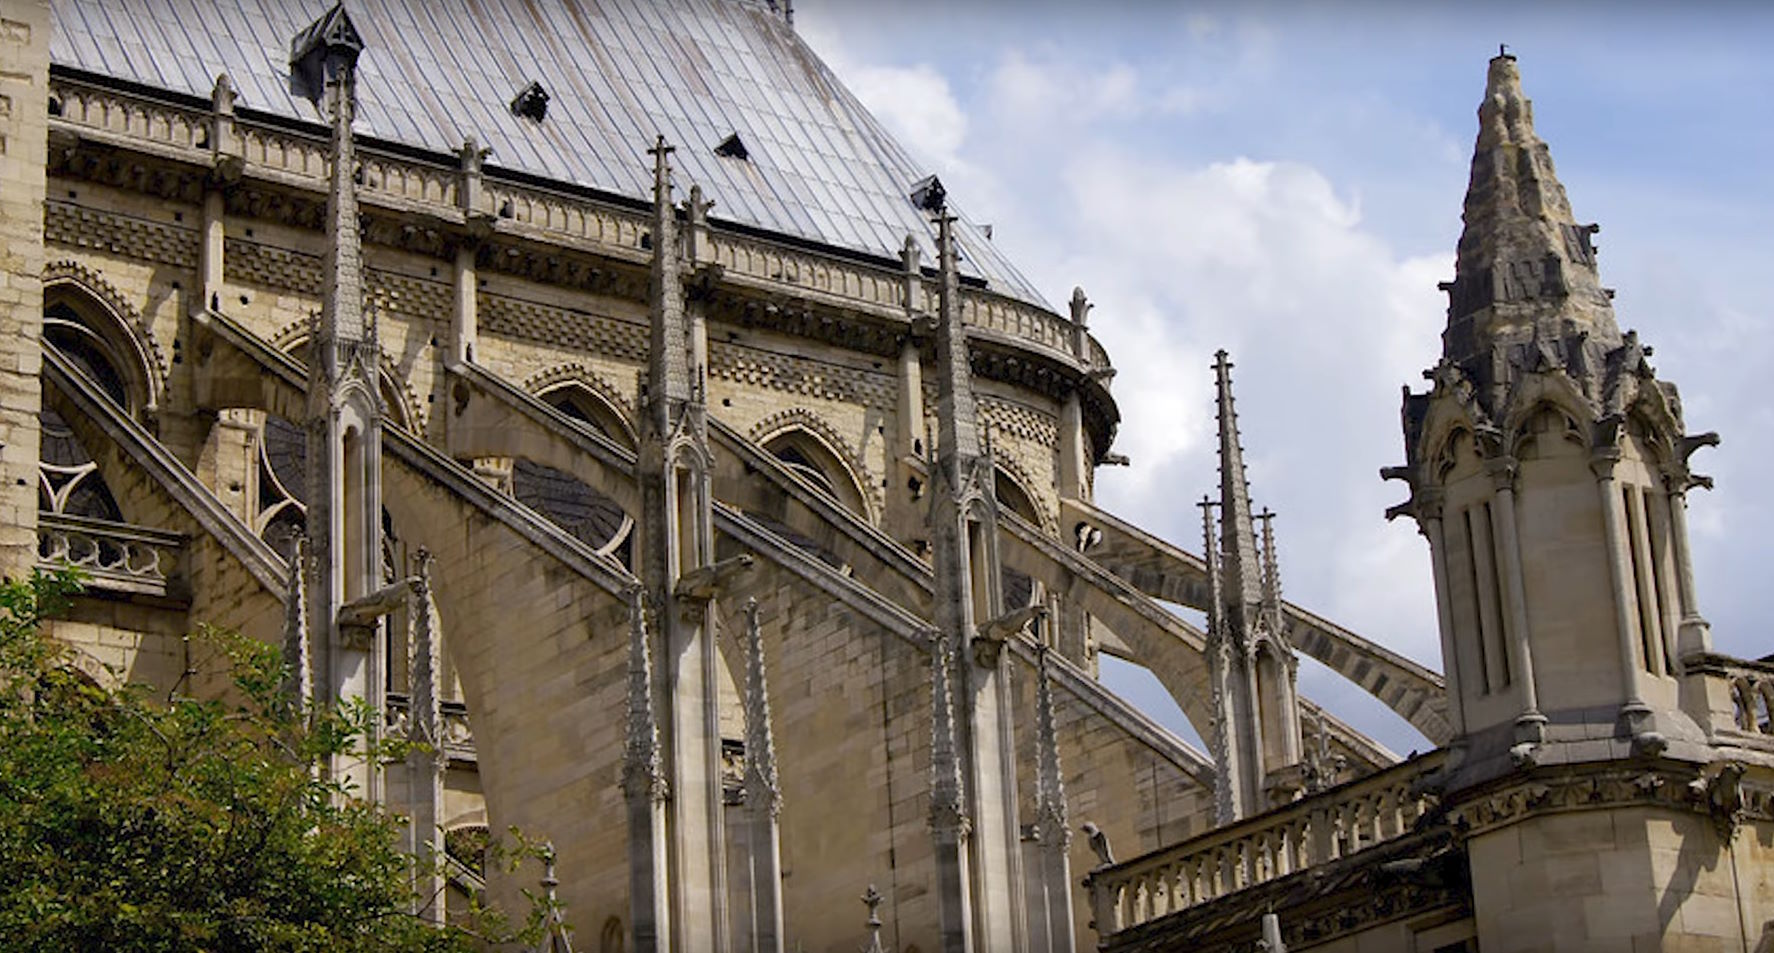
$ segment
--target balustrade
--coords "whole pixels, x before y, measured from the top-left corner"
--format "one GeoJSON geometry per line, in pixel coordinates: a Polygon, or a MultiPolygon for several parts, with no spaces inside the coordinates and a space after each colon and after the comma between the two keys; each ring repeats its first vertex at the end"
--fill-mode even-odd
{"type": "Polygon", "coordinates": [[[1386,770],[1138,858],[1093,871],[1087,880],[1099,937],[1107,936],[1218,898],[1348,856],[1411,833],[1436,801],[1421,782],[1443,764],[1443,753],[1438,750],[1386,770]]]}
{"type": "Polygon", "coordinates": [[[182,535],[103,520],[62,514],[40,513],[38,520],[38,566],[48,569],[71,567],[81,572],[89,589],[162,596],[176,591],[184,545],[182,535]]]}
{"type": "MultiPolygon", "coordinates": [[[[461,701],[446,700],[440,703],[444,752],[450,759],[476,761],[475,743],[466,705],[461,701]]],[[[390,693],[385,696],[384,733],[392,737],[405,737],[408,730],[409,698],[403,693],[390,693]]]]}

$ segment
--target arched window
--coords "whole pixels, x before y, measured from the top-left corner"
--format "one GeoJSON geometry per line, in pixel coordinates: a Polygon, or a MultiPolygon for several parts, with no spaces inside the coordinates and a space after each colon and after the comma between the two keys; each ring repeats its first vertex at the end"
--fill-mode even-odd
{"type": "Polygon", "coordinates": [[[39,508],[41,512],[121,522],[122,518],[119,508],[99,473],[96,462],[65,421],[52,407],[45,405],[40,413],[41,445],[39,460],[39,508]]]}
{"type": "Polygon", "coordinates": [[[138,419],[152,411],[155,403],[155,376],[148,349],[123,317],[80,284],[61,280],[45,286],[43,339],[99,385],[100,390],[128,414],[138,419]]]}
{"type": "MultiPolygon", "coordinates": [[[[633,518],[614,500],[565,471],[521,458],[512,461],[511,486],[513,496],[601,554],[612,556],[625,565],[631,564],[633,518]]],[[[549,406],[630,448],[634,443],[631,429],[619,413],[600,397],[578,383],[568,383],[538,395],[549,406]]]]}
{"type": "Polygon", "coordinates": [[[776,434],[764,442],[764,448],[794,473],[815,488],[858,516],[868,518],[868,510],[862,490],[850,468],[821,438],[801,427],[793,427],[776,434]]]}
{"type": "Polygon", "coordinates": [[[582,384],[570,381],[547,390],[538,395],[545,403],[570,418],[585,424],[600,433],[631,449],[636,446],[636,436],[629,421],[603,397],[582,384]]]}
{"type": "MultiPolygon", "coordinates": [[[[80,310],[73,305],[78,299],[72,291],[59,289],[49,296],[53,301],[44,313],[43,341],[90,379],[105,396],[132,415],[147,403],[149,391],[145,367],[136,367],[130,355],[128,332],[96,304],[80,310]]],[[[94,458],[59,412],[47,400],[40,411],[39,508],[41,512],[118,522],[122,521],[121,511],[99,472],[94,458]]]]}
{"type": "MultiPolygon", "coordinates": [[[[1015,514],[1036,527],[1040,527],[1042,523],[1031,496],[1019,483],[1002,468],[997,468],[994,475],[994,492],[999,507],[1015,514]]],[[[1007,567],[1001,573],[1001,588],[1006,610],[1013,610],[1029,605],[1034,599],[1034,580],[1030,577],[1007,567]]]]}

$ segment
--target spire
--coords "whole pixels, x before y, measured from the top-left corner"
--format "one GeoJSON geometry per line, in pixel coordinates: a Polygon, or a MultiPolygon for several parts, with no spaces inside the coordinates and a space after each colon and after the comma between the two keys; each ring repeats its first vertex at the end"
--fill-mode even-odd
{"type": "Polygon", "coordinates": [[[758,604],[756,598],[749,598],[744,605],[748,659],[745,692],[745,793],[748,804],[763,805],[773,814],[780,811],[781,798],[770,717],[758,604]]]}
{"type": "Polygon", "coordinates": [[[1232,365],[1224,349],[1216,352],[1215,371],[1220,463],[1221,548],[1224,556],[1224,583],[1228,620],[1234,632],[1248,633],[1248,616],[1262,600],[1261,582],[1255,549],[1253,520],[1232,392],[1230,372],[1232,365]]]}
{"type": "MultiPolygon", "coordinates": [[[[324,267],[325,279],[320,340],[325,344],[357,342],[365,340],[362,258],[354,135],[352,129],[355,111],[355,66],[364,44],[341,5],[336,5],[292,41],[291,84],[318,105],[324,99],[330,125],[332,162],[327,210],[328,241],[324,267]]],[[[326,354],[326,371],[334,371],[334,357],[326,354]]]]}
{"type": "Polygon", "coordinates": [[[677,231],[677,210],[671,198],[671,168],[669,158],[674,149],[660,136],[648,153],[654,158],[654,179],[651,275],[651,311],[647,389],[647,420],[656,434],[665,435],[673,429],[676,410],[691,399],[693,386],[688,358],[689,349],[677,231]]]}
{"type": "Polygon", "coordinates": [[[310,707],[313,697],[313,679],[310,654],[310,631],[307,612],[306,576],[310,569],[306,536],[299,531],[291,535],[288,561],[290,582],[285,602],[285,620],[283,636],[284,693],[293,713],[300,716],[310,707]]]}
{"type": "MultiPolygon", "coordinates": [[[[938,368],[939,461],[948,469],[981,456],[981,447],[966,336],[961,310],[957,256],[953,231],[954,217],[943,207],[937,210],[939,267],[939,311],[936,332],[936,349],[938,368]]],[[[958,486],[959,471],[950,469],[951,486],[958,486]]]]}
{"type": "Polygon", "coordinates": [[[1263,570],[1262,583],[1262,600],[1265,611],[1275,614],[1274,622],[1280,622],[1281,589],[1273,526],[1274,519],[1277,514],[1266,507],[1254,517],[1261,523],[1262,563],[1263,570]]]}
{"type": "Polygon", "coordinates": [[[628,666],[628,692],[627,733],[623,771],[624,793],[630,799],[649,798],[657,801],[665,798],[665,783],[661,763],[659,734],[652,696],[652,665],[646,620],[647,608],[644,588],[637,584],[627,590],[630,638],[628,666]]]}
{"type": "Polygon", "coordinates": [[[1621,343],[1608,292],[1600,287],[1592,237],[1600,228],[1577,223],[1547,147],[1534,130],[1532,105],[1523,92],[1516,58],[1504,51],[1490,61],[1484,99],[1478,110],[1479,130],[1474,149],[1454,281],[1442,286],[1449,295],[1449,325],[1444,345],[1447,359],[1457,362],[1490,355],[1492,345],[1563,337],[1570,331],[1586,331],[1610,348],[1621,343]]]}
{"type": "Polygon", "coordinates": [[[1038,771],[1036,795],[1036,816],[1037,834],[1044,848],[1063,852],[1069,848],[1071,836],[1058,744],[1049,656],[1051,650],[1044,642],[1037,645],[1037,745],[1038,771]]]}

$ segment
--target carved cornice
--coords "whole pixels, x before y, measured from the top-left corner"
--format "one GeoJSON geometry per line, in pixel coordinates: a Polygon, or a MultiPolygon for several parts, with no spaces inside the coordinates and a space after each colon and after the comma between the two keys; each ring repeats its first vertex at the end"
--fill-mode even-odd
{"type": "Polygon", "coordinates": [[[1617,764],[1590,771],[1542,771],[1523,776],[1513,776],[1495,785],[1451,796],[1447,818],[1467,839],[1538,815],[1633,806],[1647,806],[1707,816],[1727,831],[1743,820],[1774,821],[1774,786],[1767,777],[1745,780],[1742,767],[1721,763],[1699,768],[1687,764],[1661,763],[1621,766],[1617,764]]]}
{"type": "MultiPolygon", "coordinates": [[[[645,299],[648,216],[631,201],[561,186],[559,190],[503,179],[497,171],[476,172],[477,188],[465,190],[459,156],[424,156],[366,141],[361,151],[362,211],[366,242],[444,260],[460,247],[475,247],[478,267],[544,284],[633,300],[645,299]]],[[[222,187],[230,214],[316,231],[324,228],[327,142],[315,126],[264,119],[231,119],[238,155],[226,156],[231,174],[217,178],[210,109],[112,88],[100,78],[52,70],[51,172],[197,204],[207,188],[222,187]]],[[[702,304],[711,320],[791,334],[875,356],[894,356],[909,334],[907,284],[898,263],[876,262],[841,249],[802,248],[789,239],[772,239],[716,225],[708,234],[710,259],[723,275],[702,304]]],[[[977,375],[1032,389],[1056,401],[1078,393],[1097,459],[1107,454],[1119,419],[1118,408],[1095,372],[1107,368],[1107,356],[1094,339],[1078,354],[1071,321],[1035,305],[975,287],[964,287],[961,307],[977,375]]],[[[308,288],[316,279],[285,273],[277,287],[308,288]]],[[[192,231],[177,263],[193,268],[197,243],[192,231]]],[[[291,263],[261,262],[258,269],[283,272],[291,263]]],[[[918,281],[913,293],[928,298],[927,282],[918,281]]],[[[133,254],[139,242],[119,243],[133,254]]]]}

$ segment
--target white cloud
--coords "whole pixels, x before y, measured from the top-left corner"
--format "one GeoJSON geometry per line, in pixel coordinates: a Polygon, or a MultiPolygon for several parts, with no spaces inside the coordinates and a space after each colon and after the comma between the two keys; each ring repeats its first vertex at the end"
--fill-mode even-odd
{"type": "Polygon", "coordinates": [[[863,66],[844,73],[846,84],[900,140],[915,152],[944,164],[954,164],[967,134],[968,122],[946,79],[930,65],[921,63],[908,67],[863,66]]]}

